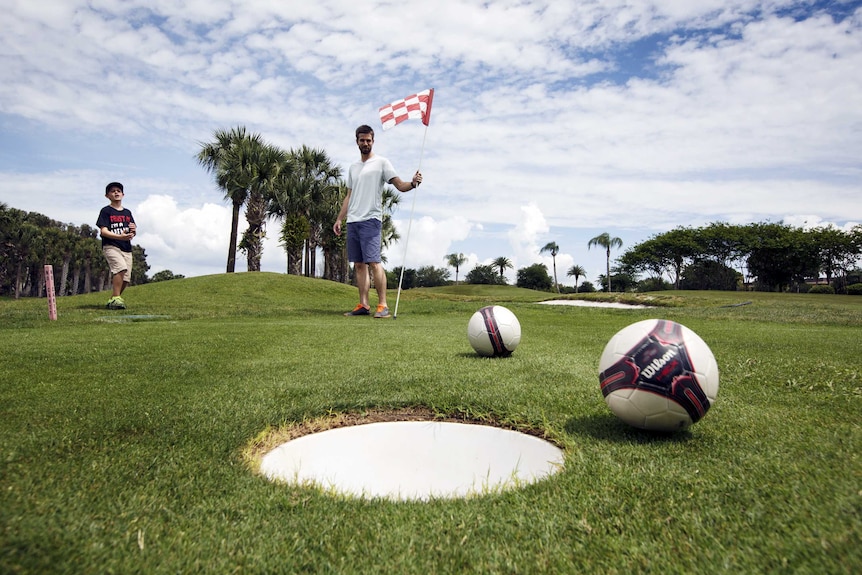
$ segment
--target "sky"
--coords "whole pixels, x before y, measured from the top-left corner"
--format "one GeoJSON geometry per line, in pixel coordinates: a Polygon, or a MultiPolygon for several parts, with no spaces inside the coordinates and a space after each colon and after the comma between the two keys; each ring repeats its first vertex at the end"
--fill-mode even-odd
{"type": "MultiPolygon", "coordinates": [[[[188,276],[223,273],[227,259],[231,207],[195,156],[216,130],[243,126],[282,148],[321,147],[344,171],[359,158],[353,130],[362,123],[376,128],[374,152],[390,159],[403,180],[420,168],[425,179],[418,191],[404,194],[394,217],[401,239],[386,252],[387,267],[447,267],[446,254],[464,253],[460,276],[503,255],[514,263],[506,278],[514,284],[517,269],[553,260],[540,248],[555,241],[558,281],[573,286],[567,269],[579,264],[594,285],[605,269],[604,249],[588,246],[590,239],[606,232],[624,242],[612,259],[638,243],[679,226],[696,227],[718,221],[731,223],[780,222],[803,227],[832,225],[847,230],[862,221],[862,5],[861,1],[721,0],[500,0],[370,1],[337,0],[0,0],[0,203],[76,225],[94,225],[108,181],[122,181],[152,274],[166,269],[188,276]],[[426,88],[436,90],[429,127],[413,119],[384,132],[377,108],[426,88]]],[[[279,223],[270,221],[262,261],[263,271],[285,272],[287,259],[277,240],[279,223]]],[[[245,256],[238,252],[237,271],[246,270],[245,256]]]]}

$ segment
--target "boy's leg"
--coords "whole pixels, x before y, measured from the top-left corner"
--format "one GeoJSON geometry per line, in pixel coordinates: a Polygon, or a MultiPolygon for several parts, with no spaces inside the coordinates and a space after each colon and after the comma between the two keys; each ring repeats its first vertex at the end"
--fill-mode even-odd
{"type": "Polygon", "coordinates": [[[128,260],[132,258],[127,258],[126,254],[117,248],[112,246],[104,246],[103,253],[109,268],[111,276],[112,299],[120,296],[125,286],[124,284],[127,280],[130,263],[129,265],[128,260]]]}
{"type": "Polygon", "coordinates": [[[126,265],[125,271],[121,274],[122,280],[122,284],[120,288],[120,294],[130,285],[132,277],[133,256],[131,252],[122,252],[123,257],[126,265]]]}
{"type": "Polygon", "coordinates": [[[112,278],[112,296],[119,297],[130,283],[131,279],[131,267],[133,264],[133,257],[131,252],[121,252],[117,250],[111,255],[120,255],[120,262],[114,261],[115,270],[118,266],[124,268],[115,272],[112,278]]]}
{"type": "Polygon", "coordinates": [[[125,270],[120,272],[113,275],[112,280],[112,297],[117,297],[121,295],[127,284],[124,280],[125,276],[125,270]]]}

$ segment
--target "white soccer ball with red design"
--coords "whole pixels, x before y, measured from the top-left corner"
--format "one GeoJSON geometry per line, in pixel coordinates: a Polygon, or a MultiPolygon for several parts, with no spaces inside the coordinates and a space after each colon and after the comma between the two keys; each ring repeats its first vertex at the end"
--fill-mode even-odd
{"type": "Polygon", "coordinates": [[[474,313],[468,324],[467,333],[470,344],[479,355],[490,357],[504,357],[512,354],[520,342],[521,336],[521,328],[518,319],[510,310],[502,306],[494,305],[484,307],[474,313]]]}
{"type": "Polygon", "coordinates": [[[606,345],[599,362],[599,376],[602,393],[608,406],[615,415],[632,426],[647,430],[673,431],[687,428],[704,416],[716,400],[719,386],[719,370],[714,356],[707,344],[694,332],[685,326],[669,320],[651,319],[632,324],[617,332],[606,345]]]}

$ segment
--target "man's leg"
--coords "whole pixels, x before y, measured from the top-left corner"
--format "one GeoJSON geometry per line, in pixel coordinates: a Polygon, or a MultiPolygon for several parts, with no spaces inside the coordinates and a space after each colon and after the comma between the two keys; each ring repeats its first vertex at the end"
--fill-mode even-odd
{"type": "Polygon", "coordinates": [[[359,293],[359,303],[364,306],[369,307],[369,302],[370,280],[368,270],[368,264],[361,262],[354,262],[354,273],[356,280],[359,293]]]}
{"type": "Polygon", "coordinates": [[[368,263],[371,267],[374,278],[374,282],[378,297],[378,305],[388,307],[386,298],[387,282],[385,271],[383,265],[379,261],[374,263],[368,263]]]}

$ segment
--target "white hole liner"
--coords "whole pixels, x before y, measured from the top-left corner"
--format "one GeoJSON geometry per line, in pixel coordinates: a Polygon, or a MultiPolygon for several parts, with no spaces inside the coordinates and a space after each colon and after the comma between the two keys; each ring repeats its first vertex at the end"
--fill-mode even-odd
{"type": "Polygon", "coordinates": [[[283,444],[268,453],[262,460],[261,471],[267,478],[297,484],[311,483],[347,495],[370,497],[384,497],[399,500],[461,497],[495,491],[537,481],[563,468],[564,453],[551,443],[530,435],[489,426],[447,422],[407,421],[374,423],[333,429],[301,437],[283,444]]]}

